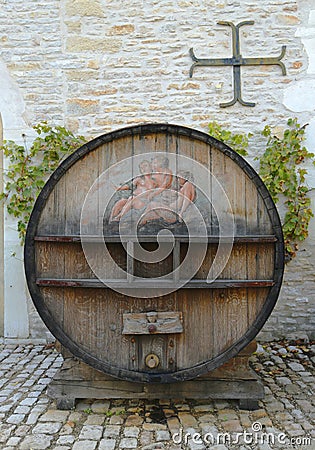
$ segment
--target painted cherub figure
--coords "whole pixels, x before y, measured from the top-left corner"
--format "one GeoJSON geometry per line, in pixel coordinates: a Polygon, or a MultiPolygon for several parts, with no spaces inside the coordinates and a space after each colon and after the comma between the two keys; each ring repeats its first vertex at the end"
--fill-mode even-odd
{"type": "Polygon", "coordinates": [[[177,208],[179,218],[182,219],[183,214],[187,209],[190,204],[195,201],[196,195],[196,190],[194,185],[192,184],[193,180],[193,175],[188,171],[181,170],[183,171],[179,171],[177,176],[180,189],[179,190],[179,194],[176,202],[172,203],[170,206],[172,208],[177,208]]]}
{"type": "Polygon", "coordinates": [[[181,170],[183,171],[178,172],[177,179],[179,188],[177,192],[176,199],[170,203],[167,202],[167,196],[161,196],[161,201],[153,201],[149,203],[140,221],[140,225],[143,226],[148,222],[154,220],[162,219],[166,222],[171,224],[177,222],[182,222],[184,213],[191,204],[196,198],[196,190],[193,184],[193,175],[188,171],[181,170]]]}
{"type": "MultiPolygon", "coordinates": [[[[129,197],[120,199],[114,206],[111,213],[110,218],[110,222],[118,221],[133,208],[139,210],[146,206],[148,200],[152,194],[152,190],[153,190],[158,186],[152,175],[152,166],[148,160],[144,160],[139,164],[139,168],[141,175],[135,178],[132,183],[134,187],[133,194],[129,197]]],[[[116,189],[119,190],[129,190],[131,186],[127,185],[123,185],[116,189]]]]}
{"type": "Polygon", "coordinates": [[[151,194],[151,198],[156,197],[162,193],[165,190],[170,188],[173,180],[173,176],[172,172],[169,168],[169,159],[162,155],[158,155],[152,159],[152,179],[156,182],[156,186],[155,190],[151,194]]]}

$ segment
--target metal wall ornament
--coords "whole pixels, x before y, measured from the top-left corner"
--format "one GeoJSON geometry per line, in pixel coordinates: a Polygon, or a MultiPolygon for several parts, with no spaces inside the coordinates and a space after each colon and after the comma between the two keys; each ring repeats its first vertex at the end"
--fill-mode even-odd
{"type": "Polygon", "coordinates": [[[227,21],[222,21],[218,22],[218,25],[229,26],[232,30],[232,47],[233,55],[229,58],[218,58],[202,59],[195,56],[193,48],[190,48],[189,52],[191,57],[194,62],[190,68],[189,76],[192,78],[195,68],[201,66],[233,66],[233,72],[234,97],[231,101],[224,103],[220,103],[219,107],[228,107],[234,105],[237,101],[244,106],[254,107],[256,103],[249,102],[242,100],[241,83],[241,66],[272,65],[277,65],[281,67],[282,75],[286,76],[286,69],[284,63],[280,61],[285,56],[286,46],[283,44],[280,55],[275,57],[249,57],[243,58],[240,51],[240,38],[239,31],[242,26],[247,25],[252,25],[256,22],[252,21],[243,21],[236,25],[234,23],[227,21]]]}

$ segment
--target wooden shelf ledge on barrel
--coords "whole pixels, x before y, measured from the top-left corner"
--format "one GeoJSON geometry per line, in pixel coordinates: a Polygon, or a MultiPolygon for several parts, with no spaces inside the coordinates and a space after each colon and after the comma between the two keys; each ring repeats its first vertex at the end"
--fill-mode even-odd
{"type": "Polygon", "coordinates": [[[233,399],[240,401],[240,407],[254,409],[263,395],[263,387],[257,376],[249,367],[248,359],[256,347],[254,340],[274,308],[281,286],[284,264],[283,235],[277,211],[268,191],[255,171],[243,158],[224,144],[204,133],[182,126],[166,124],[145,124],[107,133],[84,145],[65,160],[48,180],[35,204],[27,231],[25,247],[25,267],[28,286],[34,303],[42,319],[61,345],[64,361],[63,366],[48,388],[48,394],[56,399],[58,408],[72,408],[78,398],[158,398],[233,399]],[[137,247],[150,254],[170,243],[173,236],[172,248],[162,260],[153,262],[136,258],[137,247]],[[229,242],[230,248],[227,259],[212,283],[206,279],[220,259],[215,258],[229,242]],[[189,255],[202,245],[204,257],[189,279],[182,272],[195,262],[189,255]],[[233,234],[221,236],[222,215],[231,221],[233,234]],[[200,240],[195,228],[203,220],[207,233],[200,240]],[[161,234],[157,243],[157,234],[166,228],[172,235],[161,234]],[[227,198],[230,209],[224,206],[223,196],[227,198]]]}

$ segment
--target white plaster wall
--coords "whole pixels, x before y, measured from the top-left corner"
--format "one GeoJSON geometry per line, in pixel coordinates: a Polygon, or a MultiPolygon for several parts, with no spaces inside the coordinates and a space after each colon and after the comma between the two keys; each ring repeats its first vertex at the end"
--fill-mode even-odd
{"type": "MultiPolygon", "coordinates": [[[[27,338],[29,335],[29,326],[27,306],[27,291],[25,285],[24,271],[22,263],[23,256],[22,251],[23,249],[19,243],[16,228],[16,223],[9,215],[5,213],[5,237],[4,260],[4,278],[5,282],[4,289],[4,333],[5,337],[10,337],[27,338]]],[[[0,92],[0,109],[3,119],[4,139],[8,140],[12,139],[18,142],[22,141],[21,131],[28,128],[23,117],[25,112],[25,106],[22,95],[17,84],[10,75],[3,61],[0,61],[0,71],[1,75],[0,92]]],[[[8,161],[5,161],[5,169],[7,166],[8,161]]]]}
{"type": "MultiPolygon", "coordinates": [[[[303,45],[308,58],[308,65],[304,78],[291,84],[288,88],[284,90],[283,99],[283,103],[287,109],[298,117],[302,113],[308,113],[309,120],[307,121],[308,125],[306,129],[306,140],[305,145],[311,152],[315,153],[315,2],[308,2],[310,9],[306,21],[297,28],[295,35],[302,40],[303,45]]],[[[315,166],[310,163],[307,165],[308,171],[307,182],[310,188],[310,193],[313,203],[313,210],[315,210],[315,166]]],[[[315,219],[313,218],[310,225],[309,232],[309,237],[307,242],[313,245],[315,244],[315,219]]],[[[315,292],[312,294],[315,296],[315,292]]]]}
{"type": "MultiPolygon", "coordinates": [[[[309,112],[308,126],[306,129],[306,147],[315,154],[315,3],[311,2],[308,4],[314,7],[309,12],[306,22],[297,28],[295,36],[301,39],[308,58],[308,66],[305,75],[302,79],[291,84],[284,92],[283,99],[283,103],[287,109],[298,117],[300,113],[309,112]]],[[[315,210],[315,166],[311,164],[307,165],[308,171],[307,182],[311,190],[310,194],[313,202],[313,210],[315,210]]],[[[310,225],[308,242],[315,244],[315,219],[313,218],[310,225]]]]}
{"type": "MultiPolygon", "coordinates": [[[[270,339],[279,332],[279,337],[294,338],[315,338],[315,217],[310,222],[308,238],[300,246],[297,258],[286,266],[285,281],[283,285],[281,294],[274,311],[260,334],[262,339],[270,339]]],[[[306,130],[306,138],[305,145],[311,152],[315,153],[315,8],[314,1],[300,2],[304,9],[304,20],[297,29],[295,34],[297,38],[301,38],[308,60],[307,68],[301,79],[293,81],[283,93],[283,103],[291,116],[304,117],[304,122],[309,124],[306,130]]],[[[312,200],[312,208],[315,212],[315,166],[308,162],[307,166],[308,170],[307,182],[310,190],[309,194],[312,200]]]]}

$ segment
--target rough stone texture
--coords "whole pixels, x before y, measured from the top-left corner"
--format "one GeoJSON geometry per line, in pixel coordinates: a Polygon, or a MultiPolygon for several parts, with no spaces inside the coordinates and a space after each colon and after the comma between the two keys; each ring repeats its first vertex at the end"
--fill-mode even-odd
{"type": "Polygon", "coordinates": [[[46,449],[50,447],[50,444],[52,440],[52,437],[48,435],[42,434],[35,434],[37,435],[28,436],[20,443],[20,447],[18,447],[22,450],[39,449],[46,449]]]}
{"type": "Polygon", "coordinates": [[[90,407],[96,402],[91,398],[78,403],[74,411],[58,411],[54,401],[46,397],[45,391],[38,393],[36,385],[22,387],[16,380],[22,378],[26,381],[32,378],[36,372],[41,371],[39,382],[44,378],[51,379],[63,360],[56,351],[40,346],[0,346],[0,373],[5,381],[1,393],[1,405],[8,405],[8,409],[1,412],[0,437],[0,449],[10,449],[29,450],[33,449],[76,450],[116,450],[121,449],[164,450],[195,449],[207,448],[201,440],[208,438],[207,447],[213,449],[249,450],[254,448],[258,450],[275,449],[283,450],[288,448],[313,449],[315,436],[313,422],[315,410],[314,383],[314,346],[297,344],[295,353],[289,353],[290,346],[280,342],[263,345],[258,353],[251,358],[251,365],[263,381],[266,395],[256,411],[239,410],[236,401],[218,400],[188,401],[180,404],[176,399],[164,401],[144,400],[121,400],[106,402],[107,409],[102,413],[90,407]],[[30,398],[35,398],[35,402],[19,424],[7,422],[21,403],[30,398]],[[258,445],[250,445],[248,440],[255,429],[253,439],[267,433],[274,433],[275,445],[269,446],[265,440],[258,445]],[[222,439],[235,439],[236,434],[246,431],[247,444],[241,440],[238,444],[232,445],[222,439]],[[112,425],[110,419],[116,416],[118,410],[121,425],[112,425]],[[269,366],[272,355],[279,355],[281,362],[269,366]],[[276,439],[280,432],[285,438],[286,445],[279,444],[276,439]],[[298,357],[299,351],[307,357],[301,363],[298,357]],[[140,417],[143,421],[133,424],[134,417],[140,417]],[[283,379],[290,380],[290,385],[282,384],[283,379]],[[295,387],[296,391],[288,391],[286,387],[295,387]],[[310,373],[307,381],[302,375],[306,373],[310,373]],[[284,348],[288,350],[286,354],[280,351],[284,348]],[[305,369],[300,370],[300,365],[305,369]]]}
{"type": "Polygon", "coordinates": [[[279,299],[275,308],[258,337],[263,340],[271,340],[274,338],[282,339],[280,338],[293,339],[298,338],[315,339],[315,272],[314,268],[315,254],[315,245],[311,245],[307,246],[307,243],[303,243],[297,257],[288,264],[285,271],[284,282],[279,299]]]}
{"type": "MultiPolygon", "coordinates": [[[[50,123],[65,124],[74,131],[92,137],[124,126],[146,122],[167,122],[185,125],[207,132],[208,121],[216,120],[233,131],[252,131],[248,161],[257,167],[254,157],[262,153],[263,143],[260,132],[264,124],[275,126],[281,133],[288,118],[297,115],[301,123],[309,123],[307,130],[307,145],[312,151],[315,143],[315,89],[315,12],[313,0],[262,0],[258,2],[250,0],[213,0],[206,2],[194,0],[138,2],[113,0],[109,2],[98,0],[16,0],[12,2],[2,0],[0,4],[1,50],[0,69],[0,109],[3,119],[4,137],[23,143],[21,135],[25,132],[27,141],[31,141],[34,135],[30,126],[45,119],[50,123]],[[229,101],[232,97],[231,70],[223,67],[211,68],[196,68],[193,78],[189,80],[189,69],[192,63],[188,50],[192,47],[198,57],[229,57],[231,53],[231,31],[216,22],[226,20],[236,22],[255,19],[255,25],[241,28],[241,51],[244,56],[271,56],[279,54],[282,45],[287,45],[287,53],[284,59],[288,73],[283,78],[277,66],[257,66],[242,69],[244,100],[257,102],[254,109],[237,104],[229,108],[220,108],[218,103],[229,101]]],[[[297,257],[287,268],[281,296],[278,304],[260,336],[262,340],[284,337],[314,337],[315,247],[315,221],[313,218],[309,238],[301,247],[297,257]]],[[[33,338],[46,340],[51,338],[27,297],[24,287],[23,272],[18,241],[12,220],[7,218],[5,307],[6,311],[5,337],[33,338]],[[10,257],[16,252],[18,259],[10,257]]],[[[314,186],[315,168],[308,176],[309,187],[314,186]]],[[[315,190],[310,193],[315,206],[315,190]]]]}
{"type": "Polygon", "coordinates": [[[87,16],[104,17],[104,11],[102,7],[101,2],[97,0],[88,1],[84,0],[69,0],[65,2],[66,4],[66,12],[68,16],[87,16]]]}

